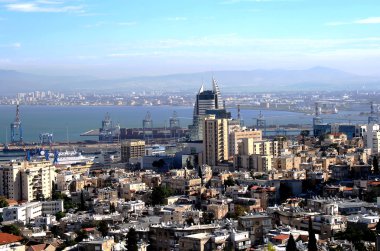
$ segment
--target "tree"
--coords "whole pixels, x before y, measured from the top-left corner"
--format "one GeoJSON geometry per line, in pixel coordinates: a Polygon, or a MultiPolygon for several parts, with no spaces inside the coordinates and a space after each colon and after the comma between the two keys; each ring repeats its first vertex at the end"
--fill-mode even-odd
{"type": "Polygon", "coordinates": [[[161,205],[165,203],[165,199],[171,195],[172,194],[170,189],[165,186],[154,187],[151,196],[151,201],[152,205],[161,205]]]}
{"type": "Polygon", "coordinates": [[[211,224],[211,223],[215,218],[215,216],[213,212],[204,212],[203,215],[203,224],[211,224]]]}
{"type": "Polygon", "coordinates": [[[80,242],[84,240],[85,239],[89,238],[88,234],[83,230],[78,231],[76,232],[77,236],[75,239],[76,242],[80,242]]]}
{"type": "Polygon", "coordinates": [[[379,174],[379,165],[377,156],[374,156],[372,162],[372,163],[374,170],[374,174],[377,174],[375,175],[379,174]]]}
{"type": "Polygon", "coordinates": [[[14,235],[21,236],[21,232],[18,226],[12,224],[10,225],[3,225],[5,226],[1,227],[1,231],[5,233],[13,234],[14,235]]]}
{"type": "Polygon", "coordinates": [[[116,208],[114,203],[111,203],[110,206],[110,213],[115,213],[116,212],[116,208]]]}
{"type": "Polygon", "coordinates": [[[308,251],[318,251],[316,238],[315,235],[312,224],[312,220],[310,216],[309,218],[309,231],[308,229],[309,234],[308,247],[308,251]]]}
{"type": "Polygon", "coordinates": [[[235,184],[235,182],[233,178],[231,177],[233,176],[229,176],[224,182],[224,185],[227,187],[236,185],[235,184]]]}
{"type": "Polygon", "coordinates": [[[8,207],[9,205],[9,204],[5,197],[1,196],[0,199],[0,208],[8,207]]]}
{"type": "Polygon", "coordinates": [[[286,247],[286,251],[298,251],[297,246],[296,248],[296,243],[292,234],[290,234],[286,247]]]}
{"type": "Polygon", "coordinates": [[[61,229],[59,225],[53,225],[50,229],[51,232],[55,237],[60,236],[64,234],[63,230],[61,229]]]}
{"type": "Polygon", "coordinates": [[[379,234],[380,234],[380,222],[378,222],[376,226],[376,233],[379,234]]]}
{"type": "Polygon", "coordinates": [[[348,225],[347,229],[343,232],[339,232],[335,234],[334,238],[342,240],[347,240],[353,243],[355,247],[355,249],[359,251],[363,250],[367,250],[365,249],[363,241],[374,242],[376,241],[376,232],[369,229],[365,226],[355,225],[356,226],[348,225]]]}
{"type": "Polygon", "coordinates": [[[84,195],[84,193],[82,189],[80,197],[80,201],[79,210],[84,211],[88,210],[87,209],[85,202],[84,195]]]}
{"type": "Polygon", "coordinates": [[[138,239],[136,230],[134,228],[130,228],[128,232],[126,238],[127,236],[127,250],[132,251],[137,251],[138,249],[137,243],[138,239]]]}
{"type": "Polygon", "coordinates": [[[57,222],[58,221],[66,216],[67,215],[63,212],[61,211],[59,212],[58,212],[55,214],[56,218],[57,222]]]}
{"type": "Polygon", "coordinates": [[[237,218],[244,215],[245,213],[245,209],[244,207],[240,205],[236,205],[235,208],[235,217],[237,218]]]}
{"type": "Polygon", "coordinates": [[[163,159],[158,159],[160,160],[156,160],[152,162],[152,166],[158,168],[156,169],[160,169],[164,167],[166,163],[165,162],[163,159]]]}
{"type": "Polygon", "coordinates": [[[100,231],[103,237],[107,236],[109,232],[109,227],[107,222],[103,220],[101,222],[100,220],[98,227],[98,231],[100,231]]]}
{"type": "Polygon", "coordinates": [[[185,220],[187,225],[190,226],[195,224],[195,221],[194,220],[191,216],[185,220]]]}
{"type": "Polygon", "coordinates": [[[268,246],[265,248],[263,249],[266,251],[276,251],[276,249],[272,243],[268,243],[268,246]]]}

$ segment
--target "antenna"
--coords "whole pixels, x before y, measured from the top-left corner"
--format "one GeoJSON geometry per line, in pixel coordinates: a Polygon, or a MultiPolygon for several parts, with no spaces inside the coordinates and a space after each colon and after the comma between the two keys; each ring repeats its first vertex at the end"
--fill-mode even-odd
{"type": "Polygon", "coordinates": [[[68,126],[66,126],[66,135],[67,145],[69,145],[69,133],[68,126]]]}

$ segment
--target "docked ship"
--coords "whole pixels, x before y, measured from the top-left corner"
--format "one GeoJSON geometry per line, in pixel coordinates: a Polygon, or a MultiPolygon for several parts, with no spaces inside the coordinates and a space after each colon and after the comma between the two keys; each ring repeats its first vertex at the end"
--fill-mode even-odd
{"type": "Polygon", "coordinates": [[[83,156],[81,153],[74,150],[73,151],[69,151],[61,152],[58,153],[58,156],[54,156],[54,163],[57,165],[72,165],[84,163],[90,163],[94,161],[95,157],[96,156],[83,156]]]}

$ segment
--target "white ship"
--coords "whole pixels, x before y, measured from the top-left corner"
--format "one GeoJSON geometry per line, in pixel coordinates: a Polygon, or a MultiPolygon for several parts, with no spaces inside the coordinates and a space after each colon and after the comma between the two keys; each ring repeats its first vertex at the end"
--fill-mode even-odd
{"type": "Polygon", "coordinates": [[[71,165],[80,163],[84,163],[93,162],[95,158],[95,156],[83,156],[81,153],[74,150],[75,151],[70,151],[60,152],[58,153],[58,157],[56,163],[58,165],[71,165]]]}

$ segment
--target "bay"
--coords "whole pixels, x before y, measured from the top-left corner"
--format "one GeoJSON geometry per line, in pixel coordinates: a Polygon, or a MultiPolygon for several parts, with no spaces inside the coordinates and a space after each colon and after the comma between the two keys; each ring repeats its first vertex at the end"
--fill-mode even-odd
{"type": "MultiPolygon", "coordinates": [[[[142,127],[142,121],[148,112],[150,112],[154,127],[162,127],[169,125],[169,120],[175,110],[183,128],[192,123],[192,119],[193,107],[163,106],[56,106],[20,106],[20,112],[23,130],[24,141],[29,142],[39,142],[39,133],[48,132],[54,134],[54,140],[58,142],[66,142],[67,138],[71,141],[82,141],[88,139],[97,139],[88,137],[81,137],[80,134],[90,130],[101,127],[101,122],[107,113],[109,113],[114,123],[126,128],[142,127]]],[[[263,110],[262,113],[267,121],[267,125],[307,124],[311,124],[313,116],[302,113],[273,110],[263,110]]],[[[0,106],[0,142],[5,143],[7,134],[7,141],[10,142],[10,124],[15,118],[16,106],[0,106]]],[[[353,122],[365,122],[366,118],[359,116],[360,110],[341,111],[339,114],[322,115],[326,122],[345,122],[349,121],[353,122]]],[[[250,126],[256,124],[255,119],[259,117],[260,110],[245,109],[241,111],[241,116],[244,121],[245,125],[250,126]]],[[[233,117],[237,117],[237,109],[229,109],[233,117]]]]}

